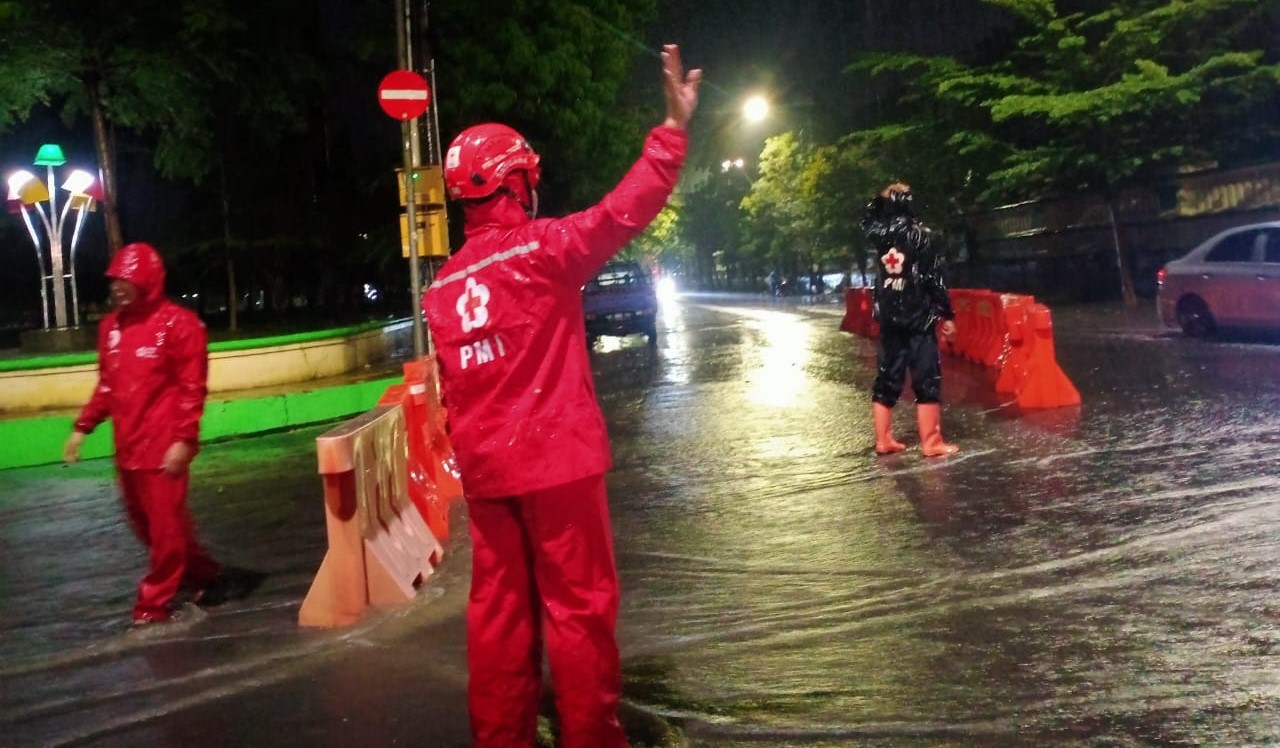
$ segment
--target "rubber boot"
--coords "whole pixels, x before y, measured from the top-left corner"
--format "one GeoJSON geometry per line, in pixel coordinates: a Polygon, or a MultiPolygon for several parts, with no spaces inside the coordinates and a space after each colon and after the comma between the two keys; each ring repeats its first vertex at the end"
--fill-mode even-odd
{"type": "Polygon", "coordinates": [[[917,404],[917,418],[923,456],[928,457],[944,456],[956,453],[960,449],[955,445],[947,443],[943,440],[940,427],[941,413],[940,403],[917,404]]]}
{"type": "Polygon", "coordinates": [[[873,416],[876,438],[875,450],[877,454],[884,455],[901,452],[906,449],[904,444],[894,439],[892,435],[892,409],[878,402],[873,404],[873,416]]]}

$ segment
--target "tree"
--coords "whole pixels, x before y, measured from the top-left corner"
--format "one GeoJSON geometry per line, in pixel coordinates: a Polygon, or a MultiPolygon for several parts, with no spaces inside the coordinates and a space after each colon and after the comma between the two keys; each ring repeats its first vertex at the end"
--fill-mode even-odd
{"type": "Polygon", "coordinates": [[[1257,0],[1123,0],[1119,2],[1058,3],[1053,0],[987,0],[1010,11],[1020,23],[1012,54],[992,64],[967,65],[952,58],[893,55],[867,58],[855,69],[913,74],[913,111],[900,135],[932,137],[983,169],[975,174],[980,199],[1020,199],[1057,193],[1090,192],[1104,195],[1111,210],[1116,256],[1125,303],[1137,304],[1115,217],[1115,200],[1120,186],[1166,173],[1185,163],[1234,157],[1280,142],[1275,103],[1280,87],[1280,65],[1275,56],[1276,16],[1257,0]]]}
{"type": "MultiPolygon", "coordinates": [[[[274,255],[297,243],[297,236],[318,233],[309,227],[347,213],[330,204],[328,175],[318,174],[314,165],[331,161],[317,159],[315,143],[329,128],[327,83],[350,62],[332,52],[338,42],[329,38],[324,28],[326,3],[316,2],[303,14],[293,0],[260,0],[237,8],[236,16],[224,18],[221,32],[198,59],[209,81],[210,140],[214,183],[199,191],[209,197],[198,202],[197,216],[202,232],[193,244],[201,256],[219,258],[225,272],[230,331],[237,331],[240,293],[236,268],[237,255],[245,255],[252,265],[260,265],[265,253],[244,253],[243,248],[275,233],[274,255]],[[253,226],[256,237],[242,236],[248,226],[253,226]]],[[[297,278],[297,264],[290,263],[281,268],[281,278],[297,278]]]]}
{"type": "Polygon", "coordinates": [[[684,274],[691,263],[693,249],[682,236],[680,218],[684,201],[683,197],[678,191],[649,226],[619,254],[619,258],[638,261],[649,267],[660,267],[667,271],[684,274]]]}
{"type": "MultiPolygon", "coordinates": [[[[225,274],[229,309],[245,291],[265,291],[277,305],[292,297],[350,296],[368,284],[400,308],[410,303],[399,247],[394,167],[399,166],[397,125],[378,110],[374,93],[379,79],[395,66],[395,14],[386,0],[267,0],[234,4],[224,0],[137,0],[127,11],[79,0],[0,2],[0,132],[23,123],[38,108],[60,114],[69,127],[87,121],[93,126],[108,193],[106,211],[113,248],[134,232],[181,255],[170,277],[185,288],[202,291],[225,274]],[[123,194],[147,197],[136,209],[119,212],[123,194]]],[[[605,0],[503,4],[484,2],[432,5],[427,30],[437,65],[436,97],[446,134],[481,120],[505,120],[525,131],[544,157],[544,204],[552,213],[598,199],[635,156],[644,127],[656,121],[661,99],[656,64],[649,67],[643,108],[619,96],[638,54],[633,40],[657,0],[605,0]]]]}
{"type": "Polygon", "coordinates": [[[868,244],[860,229],[860,221],[866,201],[889,180],[874,151],[856,139],[847,139],[839,144],[819,146],[805,164],[800,198],[811,206],[805,211],[812,216],[816,241],[814,254],[817,262],[823,265],[837,264],[846,269],[851,261],[858,268],[864,284],[867,265],[868,244]]]}
{"type": "Polygon", "coordinates": [[[731,266],[728,271],[734,276],[751,275],[751,268],[742,268],[738,258],[750,238],[744,233],[739,205],[749,186],[746,175],[734,169],[722,170],[720,166],[686,168],[679,190],[682,201],[679,216],[681,234],[688,243],[688,252],[692,274],[697,284],[710,287],[716,284],[717,256],[731,266]]]}
{"type": "MultiPolygon", "coordinates": [[[[635,156],[644,125],[655,122],[657,115],[619,108],[618,95],[636,53],[634,39],[657,8],[655,0],[538,0],[515,3],[491,0],[431,5],[432,46],[438,65],[438,89],[446,133],[483,121],[503,121],[524,133],[543,157],[544,198],[552,198],[551,209],[576,208],[598,199],[621,175],[623,169],[635,156]]],[[[653,108],[662,103],[656,64],[650,77],[653,108]]]]}
{"type": "Polygon", "coordinates": [[[740,204],[748,221],[748,233],[758,239],[749,246],[770,266],[793,274],[802,271],[815,275],[833,265],[847,268],[850,261],[860,256],[863,245],[857,230],[858,220],[874,180],[866,152],[855,144],[817,145],[806,142],[792,132],[768,138],[760,156],[759,176],[740,204]]]}
{"type": "Polygon", "coordinates": [[[747,220],[747,234],[753,238],[751,246],[770,266],[794,273],[799,265],[799,253],[804,247],[810,227],[805,220],[807,211],[799,198],[805,162],[809,154],[808,147],[790,132],[768,138],[759,158],[758,177],[740,203],[747,220]]]}
{"type": "Polygon", "coordinates": [[[116,5],[75,0],[33,0],[9,6],[7,14],[0,14],[0,47],[7,51],[0,59],[0,128],[26,119],[35,105],[54,106],[68,123],[83,114],[91,123],[103,179],[105,216],[109,246],[113,252],[124,242],[117,199],[116,169],[117,133],[120,128],[155,135],[154,162],[163,175],[185,177],[200,176],[209,170],[207,79],[199,73],[199,51],[215,41],[230,22],[224,3],[218,0],[180,2],[138,0],[124,13],[116,5]]]}

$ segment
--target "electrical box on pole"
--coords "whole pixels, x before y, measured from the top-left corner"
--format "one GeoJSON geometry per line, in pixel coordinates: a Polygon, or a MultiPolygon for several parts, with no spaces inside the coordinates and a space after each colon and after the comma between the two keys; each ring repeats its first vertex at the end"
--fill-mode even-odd
{"type": "MultiPolygon", "coordinates": [[[[445,202],[445,192],[442,169],[439,165],[427,165],[415,168],[413,182],[414,200],[417,205],[443,209],[445,202]]],[[[399,190],[399,205],[404,208],[408,203],[405,179],[405,170],[397,167],[396,171],[399,190]]]]}
{"type": "MultiPolygon", "coordinates": [[[[418,229],[415,243],[418,257],[447,258],[450,254],[442,168],[438,165],[426,165],[413,170],[412,186],[406,184],[404,169],[397,169],[400,205],[406,208],[408,204],[408,193],[412,192],[415,206],[414,217],[418,229]]],[[[407,210],[400,214],[401,244],[402,256],[407,258],[411,255],[407,210]]]]}
{"type": "MultiPolygon", "coordinates": [[[[444,211],[442,207],[440,210],[417,211],[414,216],[417,229],[414,243],[419,257],[447,258],[450,253],[447,224],[444,211]]],[[[410,241],[408,227],[408,214],[400,213],[400,228],[402,257],[406,258],[410,257],[410,241]]]]}

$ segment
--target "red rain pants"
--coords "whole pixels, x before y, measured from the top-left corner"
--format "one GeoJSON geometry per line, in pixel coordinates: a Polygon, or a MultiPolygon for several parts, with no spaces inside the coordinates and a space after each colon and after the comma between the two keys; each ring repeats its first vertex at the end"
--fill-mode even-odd
{"type": "Polygon", "coordinates": [[[481,499],[467,502],[473,545],[473,568],[468,614],[469,705],[474,742],[479,748],[534,747],[541,688],[542,647],[545,640],[560,721],[560,744],[565,748],[612,748],[627,744],[616,715],[621,688],[619,656],[615,635],[619,593],[604,478],[602,474],[507,499],[481,499]]]}
{"type": "Polygon", "coordinates": [[[181,585],[197,589],[205,587],[217,577],[221,569],[202,547],[196,537],[193,523],[187,508],[188,472],[174,478],[159,470],[119,470],[119,478],[125,511],[135,534],[149,551],[149,571],[140,583],[133,614],[134,619],[166,619],[169,613],[169,606],[181,585]]]}

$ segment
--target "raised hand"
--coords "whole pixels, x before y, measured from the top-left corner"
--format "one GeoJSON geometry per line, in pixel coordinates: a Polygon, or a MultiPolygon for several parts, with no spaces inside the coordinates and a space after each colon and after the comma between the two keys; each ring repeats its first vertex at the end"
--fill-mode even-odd
{"type": "Polygon", "coordinates": [[[664,125],[684,129],[698,104],[698,90],[702,77],[702,71],[698,69],[691,70],[686,74],[683,69],[678,45],[664,45],[662,54],[664,81],[664,90],[666,101],[666,118],[664,125]]]}

